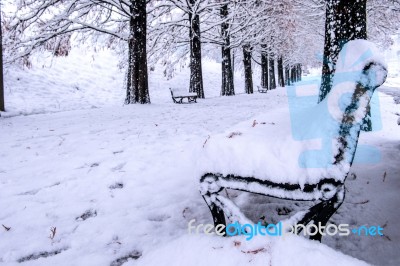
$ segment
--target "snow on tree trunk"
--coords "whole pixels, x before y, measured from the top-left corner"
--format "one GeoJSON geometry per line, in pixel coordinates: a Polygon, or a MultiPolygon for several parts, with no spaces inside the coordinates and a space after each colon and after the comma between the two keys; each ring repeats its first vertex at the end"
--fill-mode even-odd
{"type": "MultiPolygon", "coordinates": [[[[190,82],[189,91],[197,94],[199,98],[205,98],[204,93],[202,71],[202,63],[201,42],[200,19],[198,14],[193,14],[189,11],[189,17],[190,27],[189,31],[190,43],[190,82]]],[[[195,0],[190,0],[190,4],[193,6],[195,4],[195,0]]]]}
{"type": "Polygon", "coordinates": [[[322,78],[319,96],[319,102],[322,101],[332,88],[332,82],[339,53],[344,44],[351,40],[358,39],[367,39],[366,24],[366,0],[344,1],[346,0],[328,0],[326,7],[325,35],[323,69],[322,70],[322,78]]]}
{"type": "MultiPolygon", "coordinates": [[[[340,51],[344,44],[351,40],[358,39],[367,39],[367,23],[366,0],[344,1],[346,0],[328,0],[326,8],[325,37],[323,66],[322,71],[322,78],[319,96],[319,102],[322,101],[332,88],[332,82],[336,67],[336,62],[340,51]]],[[[366,117],[364,120],[363,130],[368,131],[372,131],[370,112],[369,110],[366,117]]]]}
{"type": "Polygon", "coordinates": [[[146,25],[147,21],[146,6],[146,0],[131,0],[130,9],[130,20],[129,24],[130,28],[130,34],[128,42],[128,58],[129,62],[127,74],[127,91],[126,104],[130,104],[137,103],[146,104],[150,103],[150,99],[148,85],[147,55],[146,46],[146,25]]]}
{"type": "Polygon", "coordinates": [[[245,45],[244,47],[243,45],[243,60],[245,79],[245,92],[248,94],[252,94],[253,92],[253,82],[252,78],[251,53],[251,48],[249,45],[245,45]]]}
{"type": "Polygon", "coordinates": [[[269,56],[269,75],[270,85],[269,89],[271,90],[276,88],[275,70],[275,60],[274,55],[272,52],[269,56]]]}
{"type": "Polygon", "coordinates": [[[221,25],[221,32],[223,41],[222,50],[222,83],[221,96],[230,96],[235,95],[234,85],[231,56],[230,40],[229,29],[229,24],[226,20],[228,19],[229,12],[228,8],[228,4],[222,4],[220,11],[221,18],[225,21],[221,25]]]}
{"type": "Polygon", "coordinates": [[[267,88],[269,87],[268,78],[268,56],[265,50],[266,49],[266,45],[262,45],[263,50],[261,53],[261,85],[263,88],[267,88]]]}

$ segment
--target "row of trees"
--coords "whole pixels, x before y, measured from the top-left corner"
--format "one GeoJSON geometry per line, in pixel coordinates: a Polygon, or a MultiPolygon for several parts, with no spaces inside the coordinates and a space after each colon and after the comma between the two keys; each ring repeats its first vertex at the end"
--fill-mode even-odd
{"type": "Polygon", "coordinates": [[[298,81],[301,76],[301,65],[318,65],[318,58],[314,55],[324,48],[323,73],[320,101],[330,88],[336,58],[342,44],[350,39],[367,37],[366,20],[372,21],[368,28],[370,33],[384,45],[389,31],[394,32],[399,22],[399,0],[356,0],[351,2],[343,0],[310,0],[302,1],[280,0],[84,0],[11,0],[16,11],[3,20],[4,42],[7,62],[23,61],[36,49],[49,49],[56,55],[68,55],[72,33],[77,33],[78,40],[83,41],[89,40],[113,49],[120,53],[127,71],[126,80],[126,103],[150,103],[148,83],[148,65],[153,66],[161,61],[165,75],[173,75],[175,67],[189,61],[190,73],[189,91],[197,93],[200,98],[204,98],[202,63],[204,57],[214,58],[221,61],[222,73],[221,95],[235,95],[235,89],[233,80],[234,68],[243,70],[246,93],[253,93],[253,81],[252,74],[255,65],[259,65],[261,73],[261,86],[271,89],[298,81]]]}
{"type": "MultiPolygon", "coordinates": [[[[0,27],[0,111],[5,111],[4,92],[4,86],[3,69],[3,58],[2,39],[2,30],[0,27]]],[[[0,23],[1,21],[1,4],[0,6],[0,23]]]]}

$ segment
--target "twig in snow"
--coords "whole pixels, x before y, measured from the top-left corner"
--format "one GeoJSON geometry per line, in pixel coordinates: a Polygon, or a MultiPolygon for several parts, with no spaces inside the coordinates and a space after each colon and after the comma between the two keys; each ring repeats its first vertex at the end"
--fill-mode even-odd
{"type": "Polygon", "coordinates": [[[351,202],[348,203],[352,204],[365,204],[369,202],[369,200],[365,200],[365,201],[353,203],[351,202]]]}
{"type": "Polygon", "coordinates": [[[243,134],[240,132],[234,132],[230,133],[227,137],[229,138],[233,138],[235,136],[240,136],[243,134]]]}
{"type": "Polygon", "coordinates": [[[260,252],[262,252],[266,249],[264,248],[260,248],[255,250],[245,251],[241,250],[242,253],[249,254],[256,254],[260,252]]]}
{"type": "Polygon", "coordinates": [[[392,241],[390,237],[386,235],[383,235],[383,237],[390,241],[392,241]]]}
{"type": "Polygon", "coordinates": [[[387,220],[384,224],[383,226],[382,224],[382,228],[386,228],[388,224],[388,222],[387,220]]]}
{"type": "Polygon", "coordinates": [[[56,227],[51,227],[50,232],[51,230],[51,233],[49,237],[52,241],[53,240],[56,234],[56,227]]]}
{"type": "Polygon", "coordinates": [[[203,149],[210,138],[210,135],[208,135],[208,136],[204,143],[203,144],[203,149]]]}
{"type": "Polygon", "coordinates": [[[3,224],[2,223],[3,228],[7,231],[8,231],[12,228],[10,227],[8,227],[3,224]]]}
{"type": "Polygon", "coordinates": [[[62,139],[61,140],[58,145],[59,146],[61,146],[65,140],[66,139],[61,136],[58,137],[62,139]]]}
{"type": "Polygon", "coordinates": [[[187,218],[186,217],[185,213],[190,209],[187,207],[186,206],[182,212],[182,213],[183,218],[187,218]]]}

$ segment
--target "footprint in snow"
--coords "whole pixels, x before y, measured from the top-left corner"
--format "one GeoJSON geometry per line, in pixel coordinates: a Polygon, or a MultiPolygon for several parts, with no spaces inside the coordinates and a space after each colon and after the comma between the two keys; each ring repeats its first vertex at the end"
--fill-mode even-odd
{"type": "Polygon", "coordinates": [[[111,262],[110,266],[120,266],[132,259],[135,260],[139,259],[142,255],[142,253],[138,251],[134,250],[128,254],[119,258],[118,258],[111,262]]]}
{"type": "Polygon", "coordinates": [[[69,248],[61,248],[63,249],[59,249],[52,251],[45,251],[41,252],[33,253],[29,255],[19,258],[17,261],[20,263],[32,260],[36,260],[40,258],[45,258],[57,255],[68,249],[69,248]]]}
{"type": "Polygon", "coordinates": [[[124,186],[124,184],[120,182],[117,182],[109,186],[109,189],[113,190],[116,189],[122,189],[124,186]]]}
{"type": "Polygon", "coordinates": [[[89,209],[91,210],[88,210],[84,213],[81,215],[77,217],[76,218],[77,221],[84,221],[88,219],[89,218],[98,216],[97,215],[97,211],[95,210],[89,209]]]}
{"type": "Polygon", "coordinates": [[[127,163],[121,163],[117,165],[111,169],[113,172],[122,170],[126,164],[127,163]]]}
{"type": "Polygon", "coordinates": [[[150,215],[148,218],[149,221],[158,222],[162,222],[167,220],[172,217],[171,216],[164,214],[158,214],[154,215],[150,215]]]}

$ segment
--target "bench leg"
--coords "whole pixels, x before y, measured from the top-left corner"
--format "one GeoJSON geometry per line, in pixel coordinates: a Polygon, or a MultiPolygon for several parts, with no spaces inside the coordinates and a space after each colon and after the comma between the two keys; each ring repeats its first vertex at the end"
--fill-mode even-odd
{"type": "MultiPolygon", "coordinates": [[[[213,203],[211,203],[209,197],[203,195],[203,199],[204,199],[206,203],[209,208],[213,218],[214,225],[215,227],[220,224],[225,225],[226,227],[226,223],[225,216],[223,210],[213,203]]],[[[225,234],[224,235],[225,237],[225,234]]]]}
{"type": "Polygon", "coordinates": [[[253,224],[240,210],[233,201],[219,194],[223,189],[218,183],[218,175],[210,174],[202,178],[201,185],[201,193],[210,210],[213,217],[214,225],[222,224],[226,226],[225,215],[231,223],[238,221],[241,224],[253,224]]]}
{"type": "Polygon", "coordinates": [[[215,204],[217,192],[218,194],[223,188],[220,187],[218,183],[218,175],[209,174],[203,176],[200,181],[200,192],[207,205],[209,208],[213,218],[214,224],[216,227],[219,223],[220,224],[226,225],[226,222],[223,210],[219,206],[215,204]]]}
{"type": "Polygon", "coordinates": [[[197,103],[196,98],[197,97],[188,97],[188,103],[194,103],[192,102],[197,103]]]}
{"type": "MultiPolygon", "coordinates": [[[[306,225],[312,221],[316,225],[325,226],[331,217],[339,208],[344,201],[345,191],[344,186],[342,186],[335,195],[335,196],[330,199],[326,201],[323,201],[311,207],[308,211],[303,217],[297,224],[306,225]]],[[[310,239],[316,240],[321,242],[322,236],[319,231],[310,237],[310,239]]]]}

